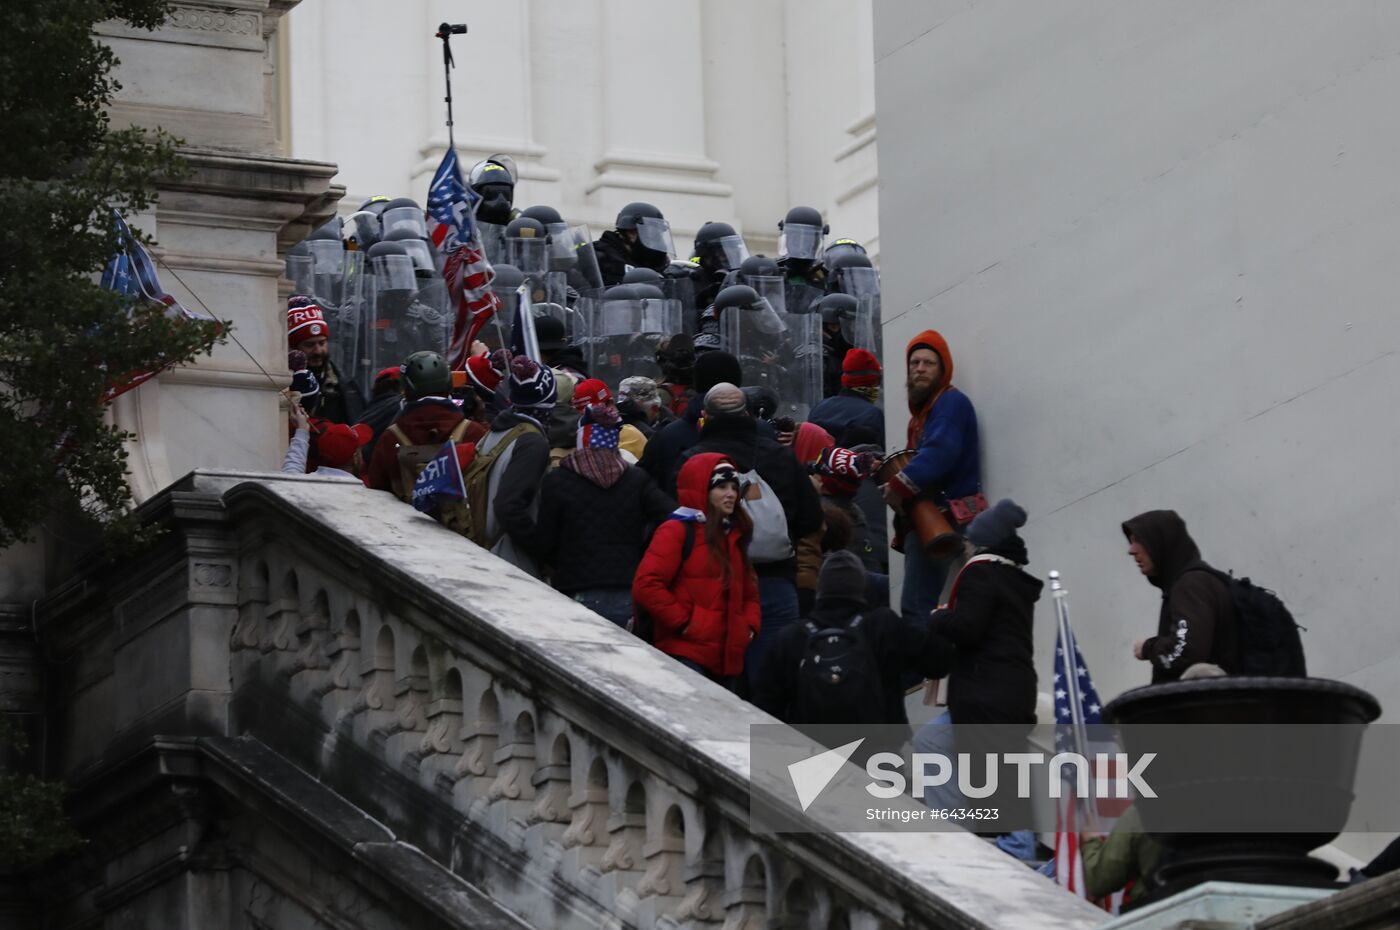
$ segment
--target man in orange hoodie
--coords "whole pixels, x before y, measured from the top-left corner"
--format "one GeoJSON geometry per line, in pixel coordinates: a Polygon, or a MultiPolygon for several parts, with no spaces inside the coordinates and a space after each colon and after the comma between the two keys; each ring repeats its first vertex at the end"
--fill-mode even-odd
{"type": "Polygon", "coordinates": [[[952,384],[954,362],[945,340],[937,331],[927,330],[914,336],[906,348],[908,404],[911,416],[908,427],[906,448],[918,451],[905,467],[881,488],[886,501],[896,514],[896,549],[902,539],[905,570],[900,612],[908,619],[923,622],[938,605],[950,563],[930,559],[906,518],[916,499],[932,499],[955,529],[962,530],[987,504],[981,492],[977,421],[971,401],[952,384]]]}

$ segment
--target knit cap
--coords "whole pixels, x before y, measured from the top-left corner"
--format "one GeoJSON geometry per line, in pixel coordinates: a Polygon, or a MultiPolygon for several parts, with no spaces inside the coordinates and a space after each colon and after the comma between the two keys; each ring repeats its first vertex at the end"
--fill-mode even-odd
{"type": "Polygon", "coordinates": [[[556,400],[556,385],[554,373],[551,369],[541,366],[533,360],[525,356],[515,356],[510,363],[510,380],[509,395],[512,406],[519,408],[548,408],[553,406],[556,400]]]}
{"type": "Polygon", "coordinates": [[[712,351],[696,359],[693,371],[693,385],[697,394],[703,395],[712,387],[721,383],[736,385],[742,383],[742,370],[738,359],[730,353],[721,351],[712,351]]]}
{"type": "Polygon", "coordinates": [[[1024,509],[1008,498],[1004,498],[975,518],[966,530],[966,538],[979,547],[988,548],[997,546],[1005,542],[1015,535],[1017,529],[1026,523],[1027,515],[1024,509]]]}
{"type": "Polygon", "coordinates": [[[315,438],[315,452],[317,460],[322,464],[330,467],[343,468],[353,459],[355,452],[370,441],[373,436],[373,430],[369,425],[361,423],[353,426],[337,423],[328,423],[315,438]]]}
{"type": "Polygon", "coordinates": [[[859,557],[845,549],[832,552],[827,555],[821,567],[818,578],[817,598],[819,602],[832,600],[864,602],[867,585],[867,572],[859,557]]]}
{"type": "Polygon", "coordinates": [[[474,386],[489,394],[494,393],[504,377],[508,355],[502,355],[502,350],[497,350],[495,354],[475,356],[468,359],[466,366],[467,373],[474,386]]]}
{"type": "Polygon", "coordinates": [[[866,349],[852,348],[846,353],[842,365],[841,385],[845,388],[879,386],[881,379],[881,365],[873,354],[866,349]]]}
{"type": "Polygon", "coordinates": [[[713,415],[746,413],[747,409],[747,399],[740,388],[730,382],[720,382],[709,389],[704,396],[704,412],[713,415]]]}
{"type": "Polygon", "coordinates": [[[296,296],[290,298],[287,313],[287,332],[289,348],[296,348],[307,339],[330,335],[322,310],[317,304],[310,303],[293,306],[291,301],[309,300],[309,298],[296,296]]]}

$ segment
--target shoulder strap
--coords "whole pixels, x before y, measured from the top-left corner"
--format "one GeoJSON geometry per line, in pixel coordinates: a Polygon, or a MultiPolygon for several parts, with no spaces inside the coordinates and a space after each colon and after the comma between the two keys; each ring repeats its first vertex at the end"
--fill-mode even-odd
{"type": "Polygon", "coordinates": [[[983,563],[1002,564],[1020,570],[1020,566],[1013,560],[990,553],[982,553],[972,557],[963,565],[955,579],[949,594],[948,606],[955,606],[958,588],[964,573],[970,567],[976,564],[983,563]]]}
{"type": "Polygon", "coordinates": [[[452,442],[454,445],[462,441],[462,437],[464,436],[470,425],[470,421],[465,418],[455,426],[449,435],[448,440],[452,442]]]}
{"type": "Polygon", "coordinates": [[[694,549],[697,532],[697,526],[695,522],[691,521],[685,521],[685,538],[682,549],[681,562],[683,563],[688,560],[694,549]]]}
{"type": "Polygon", "coordinates": [[[822,631],[820,629],[815,623],[810,620],[803,621],[803,628],[809,637],[817,635],[822,631]]]}
{"type": "Polygon", "coordinates": [[[397,423],[393,423],[386,430],[394,436],[397,443],[402,446],[408,446],[413,444],[397,423]]]}

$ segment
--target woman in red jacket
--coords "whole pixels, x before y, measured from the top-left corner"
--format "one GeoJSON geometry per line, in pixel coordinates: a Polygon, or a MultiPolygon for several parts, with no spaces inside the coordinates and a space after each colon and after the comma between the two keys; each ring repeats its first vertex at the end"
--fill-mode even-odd
{"type": "Polygon", "coordinates": [[[738,472],[726,455],[705,452],[686,461],[676,481],[680,506],[657,530],[633,580],[633,596],[637,605],[653,616],[655,646],[683,663],[732,689],[742,672],[745,649],[760,627],[758,584],[745,550],[752,531],[752,521],[738,504],[740,490],[738,472]],[[687,537],[692,540],[689,555],[685,555],[687,537]]]}

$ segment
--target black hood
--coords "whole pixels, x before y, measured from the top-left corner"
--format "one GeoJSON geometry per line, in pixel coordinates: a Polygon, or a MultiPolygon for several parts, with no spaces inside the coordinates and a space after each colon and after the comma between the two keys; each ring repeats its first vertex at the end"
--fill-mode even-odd
{"type": "Polygon", "coordinates": [[[1174,510],[1155,510],[1143,513],[1122,523],[1123,532],[1130,542],[1135,539],[1143,545],[1153,564],[1154,572],[1148,579],[1152,584],[1167,592],[1188,565],[1201,559],[1199,549],[1189,534],[1184,521],[1174,510]]]}
{"type": "Polygon", "coordinates": [[[706,414],[701,432],[701,442],[705,444],[706,451],[719,451],[729,456],[738,470],[743,472],[755,469],[757,436],[757,421],[745,413],[730,414],[706,414]]]}

